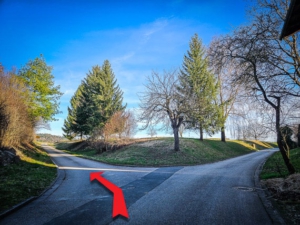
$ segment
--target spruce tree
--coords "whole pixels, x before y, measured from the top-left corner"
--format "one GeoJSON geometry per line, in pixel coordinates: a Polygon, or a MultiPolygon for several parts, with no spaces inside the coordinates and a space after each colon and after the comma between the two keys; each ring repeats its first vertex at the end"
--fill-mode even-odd
{"type": "Polygon", "coordinates": [[[123,99],[123,94],[118,85],[110,64],[108,60],[105,60],[102,66],[94,66],[82,82],[80,88],[80,92],[76,98],[71,100],[71,108],[68,117],[65,121],[65,134],[67,135],[73,132],[82,137],[82,135],[91,135],[94,130],[103,128],[105,124],[115,112],[123,110],[127,107],[122,105],[123,99]],[[74,105],[72,104],[72,100],[74,100],[74,105]]]}
{"type": "MultiPolygon", "coordinates": [[[[72,127],[72,120],[70,116],[68,115],[66,119],[64,120],[64,124],[62,128],[63,131],[63,133],[64,131],[63,136],[69,140],[71,140],[77,135],[73,132],[72,127]]],[[[68,106],[68,111],[70,111],[70,109],[68,106]]]]}
{"type": "Polygon", "coordinates": [[[123,93],[120,88],[118,84],[117,86],[117,81],[113,72],[110,64],[108,60],[105,60],[102,66],[102,69],[99,77],[98,78],[99,83],[97,84],[96,89],[97,91],[97,87],[103,97],[98,99],[99,100],[99,104],[101,107],[102,115],[104,124],[115,112],[123,110],[127,107],[122,105],[123,99],[123,93]]]}
{"type": "Polygon", "coordinates": [[[83,134],[83,130],[80,128],[83,126],[81,126],[83,122],[78,121],[76,117],[77,113],[76,111],[80,104],[81,93],[82,91],[83,86],[81,85],[80,85],[72,97],[70,101],[70,107],[68,107],[68,115],[66,119],[64,121],[64,126],[62,129],[64,132],[63,136],[70,140],[77,136],[78,135],[82,138],[83,134]]]}
{"type": "Polygon", "coordinates": [[[192,38],[189,44],[189,49],[184,57],[182,68],[181,67],[179,78],[180,84],[178,89],[181,95],[188,96],[189,101],[187,105],[190,109],[189,111],[189,115],[187,115],[189,124],[186,128],[193,129],[199,129],[200,133],[200,140],[203,140],[203,132],[213,133],[215,129],[218,114],[214,103],[216,98],[217,92],[217,83],[215,79],[213,74],[208,70],[208,62],[205,55],[205,50],[201,41],[196,33],[192,38]]]}
{"type": "Polygon", "coordinates": [[[97,128],[99,123],[101,123],[101,113],[99,108],[100,108],[99,104],[96,104],[100,101],[98,99],[102,97],[102,95],[98,92],[100,91],[95,88],[98,82],[100,81],[96,78],[100,73],[101,69],[98,65],[92,68],[92,70],[87,75],[87,77],[82,81],[82,85],[83,87],[81,96],[80,101],[80,105],[77,110],[76,113],[76,123],[82,125],[81,127],[84,132],[85,135],[88,135],[92,133],[95,128],[97,128]]]}

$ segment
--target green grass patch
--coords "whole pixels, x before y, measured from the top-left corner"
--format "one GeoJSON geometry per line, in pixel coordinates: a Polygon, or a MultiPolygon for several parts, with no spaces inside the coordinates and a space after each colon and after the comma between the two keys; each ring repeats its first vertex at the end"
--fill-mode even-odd
{"type": "MultiPolygon", "coordinates": [[[[218,140],[205,140],[202,142],[197,139],[183,138],[180,139],[180,146],[181,150],[177,152],[173,151],[174,142],[173,138],[165,138],[161,139],[157,139],[141,143],[134,143],[115,151],[105,152],[101,154],[97,154],[96,150],[87,148],[85,149],[76,149],[76,151],[72,151],[72,143],[57,143],[56,148],[63,150],[69,150],[66,152],[79,156],[107,163],[119,165],[144,166],[165,166],[188,165],[193,165],[209,163],[218,161],[250,153],[257,149],[261,149],[266,148],[267,143],[261,143],[255,142],[256,148],[252,147],[254,142],[236,141],[228,141],[225,143],[218,140]]],[[[273,146],[269,145],[268,147],[272,148],[273,146]]]]}
{"type": "MultiPolygon", "coordinates": [[[[278,178],[284,178],[288,176],[289,174],[284,162],[282,156],[280,152],[276,152],[267,160],[260,175],[261,179],[278,178]]],[[[298,148],[290,150],[290,160],[293,166],[295,167],[296,173],[300,173],[300,148],[298,148]]]]}
{"type": "Polygon", "coordinates": [[[0,213],[11,208],[13,206],[33,196],[37,196],[42,193],[43,190],[51,184],[56,177],[56,166],[52,162],[50,158],[44,150],[37,146],[30,145],[17,150],[17,154],[20,156],[21,160],[20,162],[7,166],[0,166],[0,213]]]}

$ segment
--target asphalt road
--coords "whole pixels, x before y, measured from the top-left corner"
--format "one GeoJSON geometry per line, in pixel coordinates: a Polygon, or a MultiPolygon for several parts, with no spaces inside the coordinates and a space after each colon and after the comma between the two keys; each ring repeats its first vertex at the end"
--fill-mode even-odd
{"type": "Polygon", "coordinates": [[[264,225],[276,223],[265,208],[260,197],[262,192],[259,187],[255,185],[255,172],[260,164],[275,151],[273,150],[264,150],[239,157],[215,163],[197,166],[152,168],[129,167],[113,166],[72,156],[44,145],[59,168],[59,176],[55,184],[42,196],[1,220],[0,224],[26,224],[30,225],[45,224],[51,225],[70,224],[154,224],[247,224],[264,225]],[[102,176],[116,185],[122,188],[124,194],[129,215],[129,220],[120,216],[114,219],[112,217],[112,194],[102,185],[96,181],[90,181],[90,174],[94,171],[105,171],[102,176]]]}

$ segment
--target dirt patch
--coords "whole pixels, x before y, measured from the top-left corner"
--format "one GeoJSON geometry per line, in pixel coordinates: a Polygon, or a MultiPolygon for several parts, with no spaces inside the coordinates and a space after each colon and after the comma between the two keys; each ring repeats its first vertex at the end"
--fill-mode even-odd
{"type": "Polygon", "coordinates": [[[292,174],[294,175],[290,175],[287,179],[279,178],[269,179],[265,181],[261,181],[268,189],[272,194],[275,199],[285,201],[292,201],[299,202],[300,204],[300,174],[292,174]]]}
{"type": "Polygon", "coordinates": [[[271,194],[273,199],[277,204],[277,206],[282,215],[287,222],[287,224],[300,224],[300,173],[291,175],[285,179],[283,178],[276,178],[270,179],[263,181],[261,181],[262,185],[265,185],[271,194]]]}

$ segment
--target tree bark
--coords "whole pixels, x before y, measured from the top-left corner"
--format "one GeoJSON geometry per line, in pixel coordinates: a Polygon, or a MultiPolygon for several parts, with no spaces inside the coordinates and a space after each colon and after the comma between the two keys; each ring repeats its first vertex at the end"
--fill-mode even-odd
{"type": "Polygon", "coordinates": [[[179,151],[180,150],[179,145],[179,140],[178,129],[176,126],[174,129],[173,127],[174,139],[174,149],[175,151],[179,151]]]}
{"type": "Polygon", "coordinates": [[[291,164],[289,159],[284,148],[282,141],[282,137],[280,129],[280,99],[281,98],[277,97],[277,106],[275,110],[276,112],[276,126],[277,138],[277,142],[279,149],[284,161],[287,168],[289,172],[289,174],[291,174],[295,173],[295,169],[292,164],[291,164]]]}
{"type": "Polygon", "coordinates": [[[222,142],[226,142],[225,129],[224,125],[222,128],[221,126],[221,140],[222,142]]]}
{"type": "Polygon", "coordinates": [[[198,140],[203,141],[203,128],[201,124],[199,130],[200,128],[200,139],[198,140]]]}

